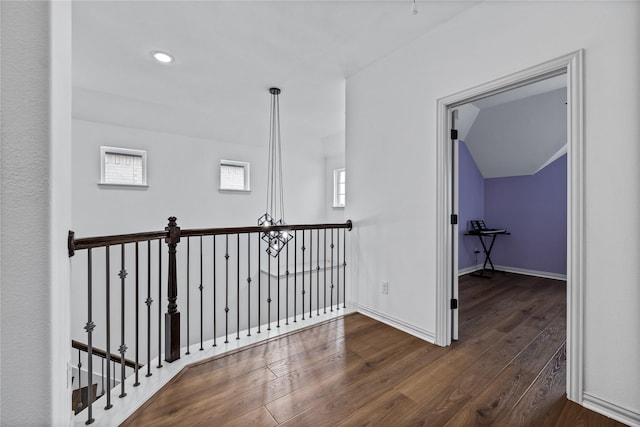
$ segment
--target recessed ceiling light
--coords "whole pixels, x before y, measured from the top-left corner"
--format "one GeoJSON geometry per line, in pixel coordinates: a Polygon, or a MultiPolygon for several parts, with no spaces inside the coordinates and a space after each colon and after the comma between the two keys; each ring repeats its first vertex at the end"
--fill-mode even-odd
{"type": "Polygon", "coordinates": [[[154,51],[153,50],[152,55],[158,62],[165,63],[170,63],[174,61],[174,57],[168,53],[167,52],[159,51],[154,51]]]}

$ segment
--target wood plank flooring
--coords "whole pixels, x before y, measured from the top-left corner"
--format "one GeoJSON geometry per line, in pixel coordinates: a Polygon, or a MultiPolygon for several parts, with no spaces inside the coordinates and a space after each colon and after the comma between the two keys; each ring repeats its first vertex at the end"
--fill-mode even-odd
{"type": "Polygon", "coordinates": [[[448,426],[494,425],[499,426],[617,426],[621,424],[568,401],[565,397],[565,368],[566,290],[564,282],[497,272],[491,280],[466,276],[460,278],[460,340],[447,348],[437,347],[360,314],[353,314],[185,369],[125,422],[124,426],[448,426]]]}

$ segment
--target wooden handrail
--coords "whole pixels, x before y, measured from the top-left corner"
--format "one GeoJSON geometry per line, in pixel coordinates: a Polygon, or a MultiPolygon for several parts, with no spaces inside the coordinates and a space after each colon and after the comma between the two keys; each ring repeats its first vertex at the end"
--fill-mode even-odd
{"type": "MultiPolygon", "coordinates": [[[[88,345],[72,339],[72,348],[88,353],[88,345]]],[[[99,357],[106,358],[108,353],[105,350],[94,347],[92,349],[92,354],[99,357]]],[[[135,369],[136,365],[135,361],[130,360],[125,358],[125,366],[130,367],[135,369]]],[[[117,363],[121,363],[121,357],[115,354],[111,353],[109,358],[117,363]]],[[[141,364],[138,364],[138,369],[139,369],[145,366],[141,364]]]]}
{"type": "MultiPolygon", "coordinates": [[[[222,228],[188,229],[180,229],[180,237],[216,235],[233,234],[242,234],[275,231],[288,231],[318,229],[323,229],[342,228],[352,230],[352,221],[348,219],[345,223],[322,224],[287,225],[257,226],[222,228]]],[[[68,249],[70,258],[78,250],[144,241],[167,238],[168,236],[168,230],[164,231],[158,231],[126,234],[105,236],[83,238],[75,239],[75,231],[69,231],[68,240],[68,249]]]]}

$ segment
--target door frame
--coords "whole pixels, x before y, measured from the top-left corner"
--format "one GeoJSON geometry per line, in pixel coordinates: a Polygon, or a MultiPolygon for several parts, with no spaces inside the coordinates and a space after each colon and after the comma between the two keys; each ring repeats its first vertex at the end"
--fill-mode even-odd
{"type": "Polygon", "coordinates": [[[562,74],[567,75],[567,293],[567,398],[582,405],[583,386],[584,320],[585,246],[585,195],[584,128],[584,50],[580,49],[555,59],[437,100],[437,183],[436,278],[436,345],[447,346],[451,344],[453,333],[451,301],[453,297],[453,288],[457,289],[457,276],[451,268],[457,266],[457,224],[451,224],[451,215],[459,213],[451,211],[452,199],[457,192],[451,170],[453,150],[450,138],[450,115],[452,110],[461,105],[489,96],[562,74]],[[454,227],[453,240],[450,226],[454,227]]]}

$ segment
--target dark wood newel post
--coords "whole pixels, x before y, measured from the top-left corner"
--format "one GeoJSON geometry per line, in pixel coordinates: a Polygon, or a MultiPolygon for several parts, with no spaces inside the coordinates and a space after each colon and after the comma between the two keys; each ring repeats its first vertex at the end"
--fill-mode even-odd
{"type": "Polygon", "coordinates": [[[165,316],[165,360],[170,363],[180,358],[180,314],[177,309],[177,282],[176,259],[176,250],[177,244],[180,240],[180,228],[176,223],[176,217],[170,217],[168,226],[164,229],[168,232],[165,241],[169,246],[168,275],[168,310],[165,316]]]}

